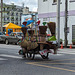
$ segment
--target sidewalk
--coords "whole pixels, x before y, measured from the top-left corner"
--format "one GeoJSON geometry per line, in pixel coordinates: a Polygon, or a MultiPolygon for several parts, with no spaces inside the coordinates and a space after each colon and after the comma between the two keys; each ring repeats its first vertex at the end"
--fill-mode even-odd
{"type": "Polygon", "coordinates": [[[64,54],[75,55],[75,48],[69,49],[71,48],[62,48],[64,49],[58,48],[57,54],[64,54]]]}
{"type": "MultiPolygon", "coordinates": [[[[72,45],[72,48],[75,48],[75,45],[72,45]]],[[[68,49],[70,46],[71,45],[68,45],[68,49]]]]}
{"type": "MultiPolygon", "coordinates": [[[[75,45],[71,45],[73,49],[75,49],[75,45]]],[[[70,45],[67,45],[67,48],[70,48],[70,45]]],[[[65,48],[64,44],[63,47],[64,48],[65,48]]],[[[60,47],[61,49],[61,44],[60,47]]]]}
{"type": "Polygon", "coordinates": [[[71,48],[62,48],[64,49],[58,48],[58,50],[70,50],[68,51],[73,50],[75,50],[75,48],[69,49],[71,48]]]}

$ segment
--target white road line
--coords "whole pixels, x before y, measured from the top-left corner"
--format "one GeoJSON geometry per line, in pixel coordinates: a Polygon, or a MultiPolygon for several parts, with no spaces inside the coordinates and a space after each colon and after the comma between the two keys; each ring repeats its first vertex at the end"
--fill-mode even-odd
{"type": "Polygon", "coordinates": [[[14,53],[17,54],[19,55],[19,53],[14,53]]]}
{"type": "Polygon", "coordinates": [[[56,53],[58,54],[51,54],[49,55],[60,56],[64,54],[60,54],[56,53]]]}
{"type": "Polygon", "coordinates": [[[1,54],[0,55],[1,56],[6,57],[15,58],[22,59],[22,57],[18,56],[11,55],[1,54]]]}
{"type": "Polygon", "coordinates": [[[58,53],[61,54],[75,54],[75,50],[59,50],[58,53]]]}
{"type": "MultiPolygon", "coordinates": [[[[50,53],[49,56],[61,56],[65,54],[54,54],[50,53]]],[[[40,57],[42,56],[38,54],[36,55],[34,56],[36,57],[40,57]]]]}
{"type": "Polygon", "coordinates": [[[0,58],[0,60],[7,60],[9,59],[0,58]]]}
{"type": "Polygon", "coordinates": [[[63,52],[59,52],[58,54],[74,54],[75,56],[75,53],[71,53],[70,51],[70,53],[66,52],[67,53],[63,52]]]}
{"type": "Polygon", "coordinates": [[[60,52],[75,52],[75,51],[67,51],[69,50],[65,51],[66,50],[62,51],[57,51],[60,52]]]}

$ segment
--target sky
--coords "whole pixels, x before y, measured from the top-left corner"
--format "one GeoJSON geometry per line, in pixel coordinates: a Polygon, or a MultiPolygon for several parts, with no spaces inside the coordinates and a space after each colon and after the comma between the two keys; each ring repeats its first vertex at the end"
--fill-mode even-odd
{"type": "Polygon", "coordinates": [[[9,4],[14,3],[15,5],[22,6],[23,2],[25,4],[23,5],[29,7],[29,10],[32,11],[37,11],[38,5],[38,0],[3,0],[4,3],[9,4]]]}

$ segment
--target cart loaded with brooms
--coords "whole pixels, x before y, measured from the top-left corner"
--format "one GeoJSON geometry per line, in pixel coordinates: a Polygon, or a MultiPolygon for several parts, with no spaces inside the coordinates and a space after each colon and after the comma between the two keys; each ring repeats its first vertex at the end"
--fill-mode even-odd
{"type": "Polygon", "coordinates": [[[43,25],[41,26],[36,25],[34,29],[32,26],[34,25],[31,26],[31,28],[27,26],[26,27],[26,22],[22,23],[25,24],[25,27],[22,27],[22,31],[24,36],[22,40],[22,41],[19,42],[19,46],[20,45],[22,49],[20,51],[19,49],[19,54],[26,58],[33,59],[34,59],[36,54],[40,54],[43,59],[48,59],[49,53],[57,54],[57,49],[58,49],[56,41],[55,33],[56,25],[54,22],[48,22],[50,23],[43,22],[43,25]],[[46,34],[47,29],[48,27],[51,33],[51,35],[47,37],[47,32],[46,34]],[[47,24],[46,26],[44,25],[47,24]]]}

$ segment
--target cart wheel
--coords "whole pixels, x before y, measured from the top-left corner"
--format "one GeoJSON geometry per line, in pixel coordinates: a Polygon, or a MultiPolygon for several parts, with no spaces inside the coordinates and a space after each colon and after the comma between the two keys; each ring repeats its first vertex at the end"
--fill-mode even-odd
{"type": "Polygon", "coordinates": [[[22,58],[26,58],[25,54],[24,56],[23,54],[22,58]]]}
{"type": "Polygon", "coordinates": [[[32,53],[31,56],[32,61],[33,60],[35,56],[35,53],[32,53]]]}
{"type": "Polygon", "coordinates": [[[33,60],[35,56],[35,54],[33,53],[27,53],[27,56],[28,58],[33,60]]]}
{"type": "Polygon", "coordinates": [[[44,59],[48,59],[49,52],[48,54],[47,52],[47,56],[43,55],[40,56],[44,59]]]}
{"type": "Polygon", "coordinates": [[[27,53],[27,57],[30,58],[31,58],[31,53],[27,53]]]}
{"type": "Polygon", "coordinates": [[[46,58],[48,59],[49,54],[48,52],[46,58]]]}

